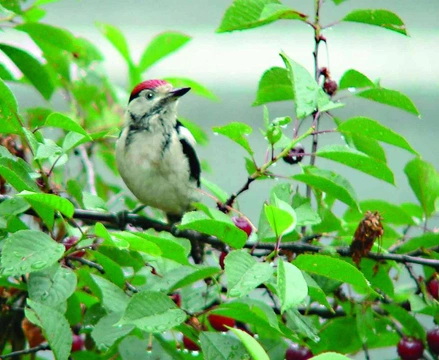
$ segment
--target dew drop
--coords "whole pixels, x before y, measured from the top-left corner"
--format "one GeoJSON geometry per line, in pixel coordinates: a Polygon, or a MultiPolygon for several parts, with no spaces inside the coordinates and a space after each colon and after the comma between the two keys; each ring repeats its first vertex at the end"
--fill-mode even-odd
{"type": "Polygon", "coordinates": [[[46,266],[46,262],[42,261],[37,261],[33,263],[32,262],[31,267],[32,269],[37,270],[44,268],[46,266]]]}

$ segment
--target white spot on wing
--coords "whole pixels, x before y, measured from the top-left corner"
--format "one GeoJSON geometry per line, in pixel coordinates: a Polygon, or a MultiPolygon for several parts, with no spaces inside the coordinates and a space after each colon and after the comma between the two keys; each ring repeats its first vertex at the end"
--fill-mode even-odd
{"type": "Polygon", "coordinates": [[[190,145],[195,146],[196,142],[195,139],[191,133],[186,127],[182,126],[180,126],[178,130],[179,130],[179,138],[182,139],[186,140],[190,145]]]}

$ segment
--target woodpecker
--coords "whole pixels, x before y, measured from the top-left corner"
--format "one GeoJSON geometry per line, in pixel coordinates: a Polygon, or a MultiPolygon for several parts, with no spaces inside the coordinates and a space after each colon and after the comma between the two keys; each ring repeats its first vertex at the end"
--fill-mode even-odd
{"type": "Polygon", "coordinates": [[[116,145],[116,157],[117,167],[123,180],[132,193],[145,205],[151,206],[164,211],[170,223],[178,222],[184,213],[191,210],[191,203],[198,201],[198,194],[197,190],[200,186],[200,164],[194,148],[195,140],[191,133],[177,120],[177,106],[179,98],[189,91],[190,87],[175,88],[165,80],[147,80],[135,86],[131,93],[125,115],[125,124],[116,145]]]}

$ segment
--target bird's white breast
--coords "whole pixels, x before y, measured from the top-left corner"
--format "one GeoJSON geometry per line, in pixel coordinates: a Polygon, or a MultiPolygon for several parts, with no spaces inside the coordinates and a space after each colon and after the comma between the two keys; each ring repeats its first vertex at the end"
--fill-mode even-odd
{"type": "Polygon", "coordinates": [[[119,172],[127,186],[136,197],[144,204],[155,207],[171,214],[180,215],[189,209],[190,203],[197,201],[198,195],[196,188],[196,182],[190,178],[188,161],[184,154],[176,132],[172,133],[168,147],[163,152],[164,135],[160,133],[152,133],[145,131],[140,131],[131,135],[129,146],[125,148],[126,140],[129,129],[125,127],[116,145],[116,159],[119,172]]]}

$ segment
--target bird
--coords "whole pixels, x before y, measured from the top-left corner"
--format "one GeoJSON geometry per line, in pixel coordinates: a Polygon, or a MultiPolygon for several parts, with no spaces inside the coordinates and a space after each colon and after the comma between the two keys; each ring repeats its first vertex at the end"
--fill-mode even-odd
{"type": "Polygon", "coordinates": [[[183,214],[193,209],[191,204],[199,200],[200,176],[201,170],[200,163],[195,150],[195,139],[188,129],[178,120],[177,115],[178,100],[189,91],[190,87],[174,88],[168,81],[157,79],[143,81],[135,86],[131,92],[125,114],[125,123],[116,144],[116,162],[118,170],[124,182],[128,188],[141,203],[164,211],[170,224],[181,221],[183,214]]]}

